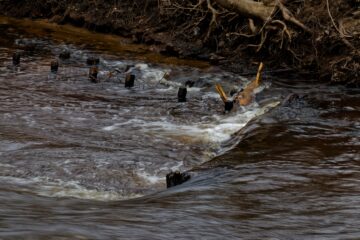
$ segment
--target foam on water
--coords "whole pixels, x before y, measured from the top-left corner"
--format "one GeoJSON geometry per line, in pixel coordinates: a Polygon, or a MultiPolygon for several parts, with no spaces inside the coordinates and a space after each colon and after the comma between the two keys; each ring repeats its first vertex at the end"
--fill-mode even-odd
{"type": "Polygon", "coordinates": [[[157,175],[152,175],[148,173],[143,170],[141,170],[137,172],[137,175],[142,178],[143,178],[144,181],[149,183],[151,184],[155,184],[163,181],[164,180],[163,177],[161,177],[157,175]]]}
{"type": "MultiPolygon", "coordinates": [[[[41,126],[40,116],[45,112],[59,114],[63,116],[54,123],[54,128],[61,127],[67,127],[68,121],[75,126],[85,127],[95,121],[103,132],[98,135],[104,134],[107,138],[113,132],[134,131],[136,136],[148,135],[144,138],[164,145],[164,152],[160,153],[159,160],[152,162],[150,155],[145,161],[135,154],[144,153],[135,146],[124,158],[128,161],[111,162],[111,157],[96,156],[96,167],[106,169],[107,164],[118,166],[124,172],[127,179],[119,177],[120,180],[115,182],[105,181],[108,175],[95,175],[96,169],[89,178],[79,176],[75,182],[71,176],[79,165],[79,161],[61,161],[56,170],[47,174],[41,170],[27,175],[19,173],[13,177],[0,177],[0,183],[9,186],[15,185],[17,189],[49,197],[69,197],[107,201],[127,199],[142,196],[131,192],[143,192],[143,189],[163,189],[165,184],[164,178],[167,172],[178,170],[183,171],[203,161],[209,160],[223,148],[222,144],[228,140],[251,120],[278,104],[274,103],[263,106],[259,106],[255,103],[230,114],[223,115],[213,108],[211,113],[205,112],[202,107],[208,108],[217,103],[222,104],[212,85],[216,82],[224,83],[229,88],[229,84],[223,80],[231,75],[216,72],[206,73],[193,70],[186,71],[175,66],[154,66],[150,64],[108,60],[101,58],[98,77],[102,82],[125,79],[122,71],[129,65],[134,66],[130,69],[136,76],[136,86],[131,91],[115,84],[104,84],[97,94],[107,96],[107,91],[112,94],[111,99],[125,96],[124,101],[140,96],[139,101],[129,107],[125,104],[113,111],[111,104],[105,104],[95,101],[90,103],[80,102],[81,108],[86,109],[87,116],[81,114],[74,116],[72,103],[65,103],[64,107],[54,107],[50,104],[28,103],[43,111],[20,116],[21,120],[29,127],[41,126]],[[190,98],[197,99],[189,105],[176,103],[176,92],[179,86],[183,86],[189,78],[199,81],[195,87],[189,88],[190,98]],[[152,106],[154,92],[165,99],[173,98],[174,102],[161,101],[160,114],[149,111],[156,111],[158,106],[152,106]],[[193,116],[191,121],[187,121],[188,111],[193,107],[200,109],[199,117],[193,116]],[[169,106],[177,106],[181,116],[167,114],[169,106]],[[201,143],[196,146],[196,153],[188,154],[187,150],[195,143],[201,143]],[[85,184],[81,182],[90,179],[99,180],[95,188],[91,183],[85,184]],[[97,110],[101,107],[106,114],[106,121],[102,121],[102,112],[97,110]],[[109,72],[116,72],[114,79],[109,79],[109,72]],[[172,71],[170,81],[163,77],[172,71]],[[143,95],[146,102],[148,97],[152,102],[143,104],[143,95]],[[99,118],[92,112],[99,113],[99,118]],[[181,122],[184,115],[186,121],[181,122]],[[188,161],[187,156],[194,159],[188,161]],[[63,172],[68,176],[62,177],[63,172]]],[[[79,81],[83,78],[87,78],[87,68],[76,66],[62,68],[58,74],[60,80],[68,80],[62,85],[70,87],[74,84],[69,80],[79,81]]],[[[0,148],[7,151],[21,149],[23,145],[6,144],[0,144],[0,148]]],[[[78,51],[73,54],[73,58],[85,60],[85,52],[78,51]]],[[[41,66],[36,69],[41,72],[49,72],[48,65],[41,66]]],[[[146,151],[152,152],[153,142],[146,151]]],[[[11,165],[0,165],[11,170],[11,165]]],[[[86,81],[80,87],[89,87],[86,81]]],[[[255,91],[261,91],[267,86],[263,86],[255,91]]],[[[89,88],[88,94],[91,95],[93,90],[89,88]]],[[[40,78],[41,74],[33,74],[40,78]]],[[[54,155],[58,149],[53,149],[54,155]]],[[[9,170],[4,173],[11,174],[9,170]]],[[[94,164],[89,160],[88,164],[94,164]]],[[[94,136],[99,133],[95,131],[94,136]]]]}
{"type": "Polygon", "coordinates": [[[0,183],[5,186],[16,185],[16,188],[24,192],[34,192],[38,195],[48,197],[53,197],[57,198],[70,197],[93,200],[102,201],[114,201],[127,199],[132,198],[140,197],[143,195],[137,194],[125,193],[121,192],[107,191],[101,191],[94,189],[88,189],[84,187],[75,181],[70,181],[66,182],[61,180],[50,180],[46,178],[42,177],[37,177],[28,179],[12,177],[0,176],[0,183]]]}
{"type": "Polygon", "coordinates": [[[241,111],[234,114],[222,116],[217,115],[213,116],[214,122],[200,123],[193,125],[186,125],[170,122],[163,118],[162,121],[147,121],[139,119],[134,119],[121,123],[116,123],[110,126],[104,127],[103,130],[108,131],[112,131],[123,125],[130,125],[138,127],[145,132],[151,132],[168,136],[186,136],[191,137],[192,141],[198,141],[212,143],[220,143],[229,140],[233,134],[237,132],[246,125],[249,121],[258,116],[263,114],[272,108],[277,106],[280,102],[276,101],[268,104],[262,107],[249,107],[250,109],[246,111],[241,111]]]}

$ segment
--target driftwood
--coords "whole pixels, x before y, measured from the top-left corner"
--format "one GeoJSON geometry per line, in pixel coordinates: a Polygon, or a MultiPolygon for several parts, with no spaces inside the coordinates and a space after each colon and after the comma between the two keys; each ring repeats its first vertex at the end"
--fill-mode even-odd
{"type": "Polygon", "coordinates": [[[230,111],[232,107],[232,104],[230,109],[229,107],[231,105],[229,104],[230,102],[239,104],[240,106],[244,106],[248,105],[252,102],[254,95],[254,90],[258,87],[259,87],[262,81],[262,73],[264,68],[264,64],[260,63],[257,73],[256,78],[252,81],[242,90],[237,93],[233,99],[234,100],[228,100],[230,99],[225,93],[221,85],[217,83],[215,87],[225,105],[226,111],[230,111]]]}
{"type": "Polygon", "coordinates": [[[257,74],[255,79],[246,86],[243,91],[240,92],[235,96],[234,101],[239,103],[241,106],[245,106],[251,103],[252,100],[254,96],[254,90],[258,87],[260,86],[262,78],[262,72],[264,67],[264,63],[260,63],[257,74]]]}

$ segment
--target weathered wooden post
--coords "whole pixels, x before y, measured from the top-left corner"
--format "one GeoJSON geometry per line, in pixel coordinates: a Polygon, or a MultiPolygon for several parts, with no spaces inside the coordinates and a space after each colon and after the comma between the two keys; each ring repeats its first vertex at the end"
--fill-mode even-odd
{"type": "Polygon", "coordinates": [[[89,71],[89,80],[94,83],[98,83],[97,74],[98,76],[98,68],[95,66],[94,66],[90,68],[89,71]]]}
{"type": "Polygon", "coordinates": [[[178,102],[186,102],[187,88],[185,87],[179,87],[178,94],[178,102]]]}
{"type": "Polygon", "coordinates": [[[58,61],[57,60],[52,60],[54,61],[51,61],[50,67],[51,69],[52,74],[53,73],[57,73],[59,65],[58,61]]]}
{"type": "Polygon", "coordinates": [[[15,54],[14,52],[12,57],[13,65],[16,66],[20,65],[20,61],[21,55],[19,52],[15,52],[15,54]]]}
{"type": "Polygon", "coordinates": [[[233,109],[234,105],[233,101],[229,100],[228,99],[225,103],[225,112],[229,112],[233,109]]]}
{"type": "Polygon", "coordinates": [[[130,73],[128,73],[127,75],[126,73],[125,82],[125,88],[130,88],[134,87],[135,75],[130,73]]]}
{"type": "Polygon", "coordinates": [[[173,187],[174,186],[179,185],[187,181],[192,177],[186,172],[181,173],[178,171],[173,172],[171,171],[170,173],[166,175],[166,182],[167,188],[173,187]]]}

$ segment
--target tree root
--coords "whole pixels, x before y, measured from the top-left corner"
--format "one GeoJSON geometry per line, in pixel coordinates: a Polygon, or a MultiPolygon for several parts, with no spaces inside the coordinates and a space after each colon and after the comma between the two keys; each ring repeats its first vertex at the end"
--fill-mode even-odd
{"type": "MultiPolygon", "coordinates": [[[[284,5],[280,0],[271,0],[270,4],[265,4],[262,2],[256,2],[252,0],[199,0],[194,4],[184,5],[173,3],[173,6],[184,11],[198,11],[208,13],[210,13],[211,17],[208,24],[208,28],[206,33],[204,36],[204,42],[208,41],[215,29],[219,26],[218,19],[221,14],[219,10],[215,9],[214,4],[217,4],[217,7],[222,7],[226,9],[226,13],[233,12],[240,14],[257,18],[263,21],[262,28],[256,27],[253,19],[249,17],[248,24],[248,29],[251,33],[241,32],[232,32],[230,35],[249,38],[260,36],[260,42],[258,45],[248,44],[249,47],[256,47],[256,52],[259,52],[267,39],[268,34],[267,31],[280,30],[280,50],[284,47],[285,38],[291,43],[292,38],[291,33],[288,28],[288,27],[284,21],[291,22],[302,29],[307,32],[311,32],[311,30],[293,16],[293,15],[284,5]],[[280,11],[284,20],[274,19],[277,10],[280,11]],[[206,10],[203,10],[204,5],[206,5],[206,10]]],[[[186,30],[198,25],[205,19],[206,15],[205,14],[195,22],[197,24],[189,24],[183,29],[186,30]]],[[[226,16],[220,16],[226,19],[226,16]]]]}
{"type": "Polygon", "coordinates": [[[218,25],[217,22],[217,17],[219,14],[219,12],[215,9],[213,7],[210,1],[211,0],[206,0],[207,2],[207,7],[209,11],[210,11],[212,15],[211,20],[209,25],[207,34],[206,35],[205,41],[207,41],[209,38],[214,28],[218,25]]]}

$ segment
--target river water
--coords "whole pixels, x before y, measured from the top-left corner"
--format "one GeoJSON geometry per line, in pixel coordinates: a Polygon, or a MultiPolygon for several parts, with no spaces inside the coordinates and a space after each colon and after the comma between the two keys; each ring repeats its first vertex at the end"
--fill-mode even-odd
{"type": "Polygon", "coordinates": [[[0,18],[0,202],[0,239],[267,239],[360,239],[360,121],[360,90],[347,89],[293,76],[274,78],[265,72],[265,83],[257,90],[256,101],[225,115],[222,103],[214,88],[214,83],[221,83],[227,92],[234,87],[242,87],[251,79],[218,69],[203,62],[191,61],[158,55],[145,46],[128,44],[127,40],[113,36],[90,33],[84,30],[40,22],[0,18]],[[172,170],[190,171],[191,180],[181,185],[166,190],[165,175],[172,170]],[[89,82],[86,60],[90,55],[100,58],[98,84],[89,82]],[[187,103],[177,103],[177,88],[189,80],[195,81],[195,85],[188,89],[187,103]],[[71,52],[71,59],[59,61],[60,66],[57,74],[50,73],[50,62],[65,50],[71,52]],[[131,89],[124,88],[124,70],[129,65],[136,76],[135,87],[131,89]],[[21,65],[12,67],[12,54],[16,51],[21,52],[21,65]],[[298,93],[302,98],[285,100],[290,93],[298,93]],[[164,74],[170,75],[167,81],[163,78],[164,74]]]}

